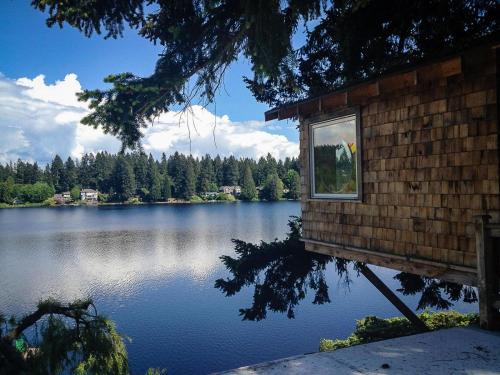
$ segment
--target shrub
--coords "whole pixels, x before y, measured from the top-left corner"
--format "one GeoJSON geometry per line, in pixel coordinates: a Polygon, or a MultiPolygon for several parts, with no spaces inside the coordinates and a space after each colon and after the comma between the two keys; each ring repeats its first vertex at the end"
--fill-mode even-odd
{"type": "Polygon", "coordinates": [[[204,201],[201,197],[197,195],[193,195],[190,199],[190,202],[193,203],[200,203],[204,201]]]}
{"type": "Polygon", "coordinates": [[[236,199],[232,194],[220,193],[219,193],[216,199],[218,201],[227,201],[232,202],[236,200],[236,199]]]}
{"type": "Polygon", "coordinates": [[[49,197],[51,198],[47,198],[43,203],[43,205],[48,206],[53,206],[57,205],[57,202],[54,197],[49,197]]]}
{"type": "MultiPolygon", "coordinates": [[[[319,351],[329,351],[360,344],[392,338],[422,333],[410,323],[406,318],[400,317],[381,319],[374,316],[369,316],[357,321],[355,332],[345,339],[320,339],[319,351]]],[[[477,314],[462,314],[455,311],[439,312],[432,313],[428,311],[424,311],[419,317],[431,331],[445,328],[460,327],[477,324],[479,319],[477,314]]]]}

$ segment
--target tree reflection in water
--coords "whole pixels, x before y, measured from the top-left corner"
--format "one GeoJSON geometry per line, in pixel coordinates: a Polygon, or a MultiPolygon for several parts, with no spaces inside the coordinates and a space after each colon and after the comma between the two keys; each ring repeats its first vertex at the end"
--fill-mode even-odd
{"type": "MultiPolygon", "coordinates": [[[[303,243],[300,239],[301,233],[301,219],[292,216],[288,223],[290,230],[285,240],[254,244],[235,239],[233,241],[237,257],[222,256],[221,260],[233,276],[229,278],[216,280],[215,286],[228,296],[236,295],[244,287],[254,286],[253,300],[251,307],[239,309],[243,320],[261,320],[266,318],[267,311],[286,313],[288,318],[295,318],[294,308],[305,298],[308,289],[314,292],[313,304],[322,304],[331,302],[325,277],[326,266],[331,262],[341,282],[349,286],[352,274],[358,277],[361,263],[306,251],[303,243]]],[[[398,291],[406,295],[420,294],[417,309],[431,308],[448,309],[455,302],[461,300],[468,303],[476,302],[477,298],[474,288],[408,273],[402,272],[393,277],[402,284],[398,291]]]]}

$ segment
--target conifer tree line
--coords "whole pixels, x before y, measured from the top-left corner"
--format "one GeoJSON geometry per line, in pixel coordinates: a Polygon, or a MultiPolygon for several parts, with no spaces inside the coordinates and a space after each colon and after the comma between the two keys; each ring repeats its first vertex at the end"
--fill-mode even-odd
{"type": "MultiPolygon", "coordinates": [[[[86,154],[75,160],[70,157],[65,161],[58,155],[43,168],[35,162],[18,161],[0,165],[0,202],[11,204],[16,200],[27,202],[42,202],[58,193],[70,191],[73,199],[78,200],[81,189],[87,188],[99,190],[99,200],[113,202],[122,202],[135,198],[145,202],[166,201],[170,198],[191,199],[198,196],[207,197],[207,193],[218,192],[221,186],[241,186],[241,192],[237,198],[244,200],[278,200],[283,198],[298,199],[300,194],[300,183],[298,159],[288,157],[283,160],[277,160],[270,154],[259,159],[212,156],[208,154],[200,158],[186,155],[176,152],[168,157],[163,153],[159,160],[142,152],[123,154],[112,154],[105,152],[86,154]]],[[[218,194],[216,199],[226,200],[228,194],[218,194]]]]}

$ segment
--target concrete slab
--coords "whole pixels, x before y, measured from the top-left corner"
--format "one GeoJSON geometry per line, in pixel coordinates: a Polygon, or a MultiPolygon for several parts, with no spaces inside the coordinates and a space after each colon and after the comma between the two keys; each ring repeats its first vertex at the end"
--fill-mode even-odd
{"type": "Polygon", "coordinates": [[[450,374],[485,375],[500,374],[500,333],[495,333],[474,328],[453,328],[416,335],[392,339],[341,349],[331,352],[317,353],[305,355],[301,355],[217,373],[221,375],[282,375],[315,374],[320,375],[333,374],[337,375],[386,374],[432,374],[439,375],[450,374]]]}

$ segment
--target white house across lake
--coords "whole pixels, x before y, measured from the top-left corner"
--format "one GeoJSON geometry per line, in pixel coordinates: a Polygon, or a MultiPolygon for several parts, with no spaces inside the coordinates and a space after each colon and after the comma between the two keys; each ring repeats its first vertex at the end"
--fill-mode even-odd
{"type": "Polygon", "coordinates": [[[97,201],[98,199],[98,191],[91,189],[82,189],[81,192],[81,200],[83,201],[87,200],[88,201],[97,201]]]}

